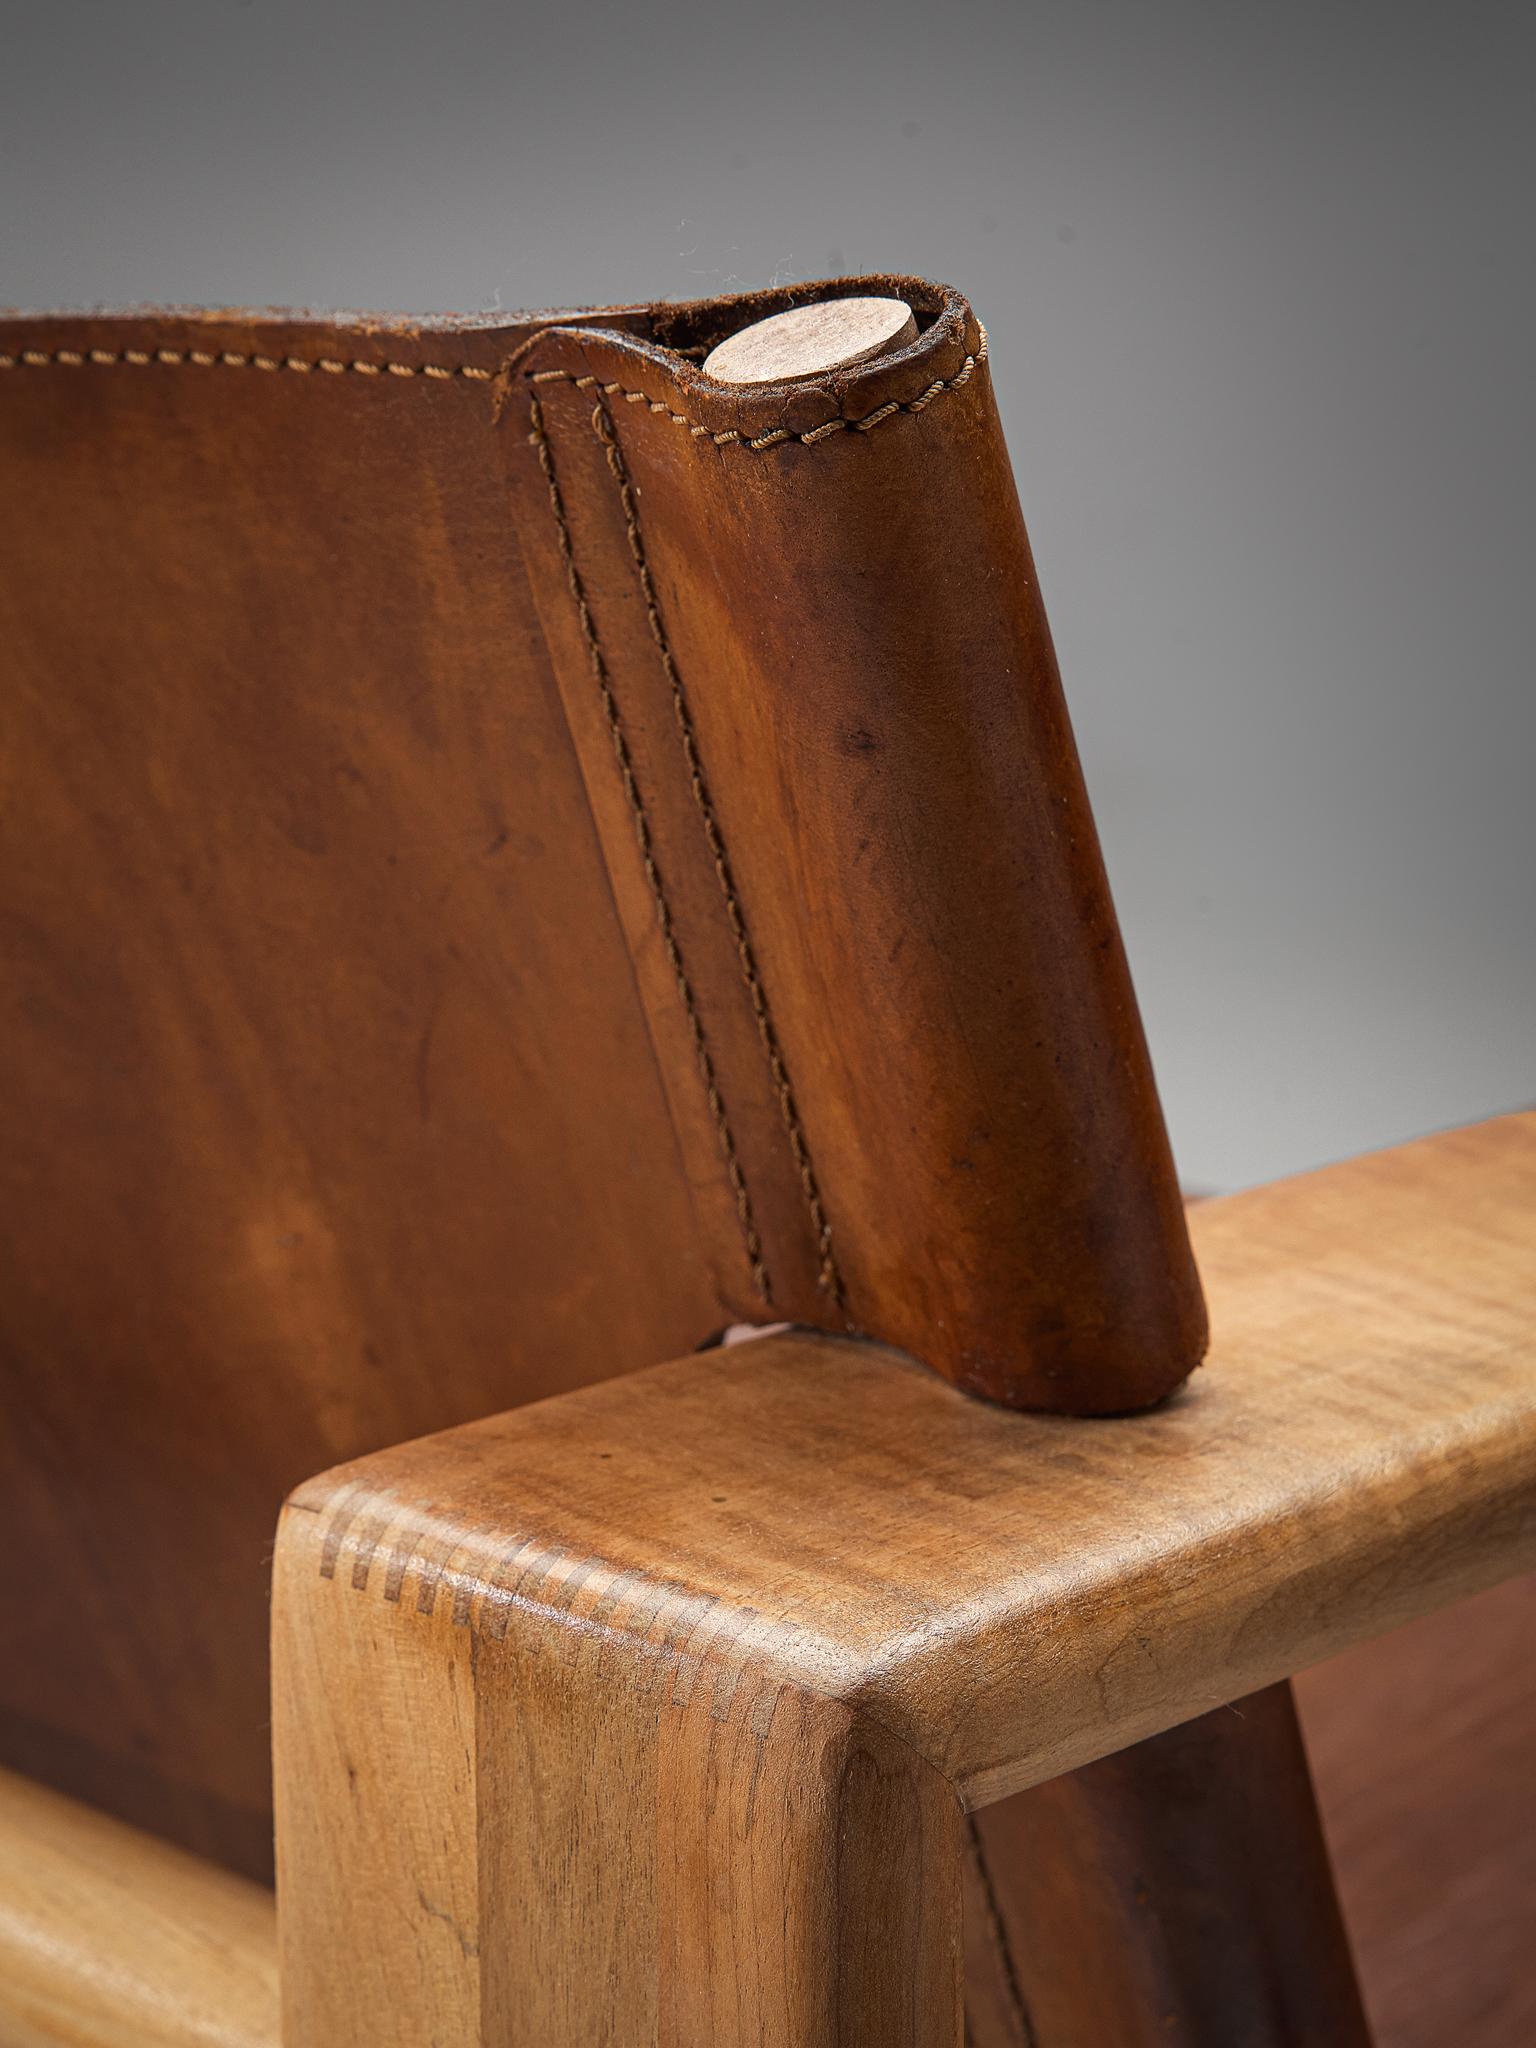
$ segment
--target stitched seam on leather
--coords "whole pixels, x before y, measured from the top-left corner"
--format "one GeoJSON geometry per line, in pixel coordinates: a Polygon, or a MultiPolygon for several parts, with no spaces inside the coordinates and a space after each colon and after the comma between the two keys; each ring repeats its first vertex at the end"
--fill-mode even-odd
{"type": "Polygon", "coordinates": [[[676,934],[673,917],[654,852],[650,823],[635,777],[628,742],[580,573],[539,399],[530,396],[531,439],[537,451],[558,536],[560,552],[633,821],[644,870],[666,955],[682,1002],[695,1055],[735,1201],[740,1228],[757,1291],[767,1307],[774,1304],[750,1197],[676,934]]]}
{"type": "MultiPolygon", "coordinates": [[[[491,382],[500,373],[475,366],[413,365],[392,361],[379,364],[356,360],[273,357],[236,351],[99,349],[85,351],[62,348],[51,351],[24,350],[18,354],[0,354],[0,370],[52,366],[152,365],[247,368],[270,372],[322,373],[491,382]]],[[[734,430],[716,432],[643,392],[562,369],[531,373],[528,382],[569,381],[581,389],[599,388],[603,396],[639,405],[715,446],[736,446],[755,453],[794,443],[813,447],[842,431],[866,432],[901,414],[921,414],[939,395],[962,388],[987,357],[988,343],[984,327],[975,354],[968,354],[955,376],[934,381],[912,401],[892,401],[857,419],[835,419],[800,434],[781,428],[753,438],[734,430]]]]}
{"type": "Polygon", "coordinates": [[[819,1264],[819,1284],[840,1310],[846,1301],[830,1228],[793,1091],[741,906],[733,873],[704,772],[687,698],[666,632],[642,536],[634,492],[609,408],[600,397],[592,414],[592,427],[606,454],[623,509],[628,539],[653,639],[669,689],[691,789],[716,872],[743,979],[774,1084],[789,1145],[814,1232],[819,1264]]]}
{"type": "Polygon", "coordinates": [[[1024,1997],[995,1885],[982,1843],[975,1813],[966,1812],[965,1821],[969,1847],[983,1896],[989,1940],[998,1962],[1017,2034],[1019,2048],[1036,2048],[1037,2038],[1024,1997]]]}
{"type": "Polygon", "coordinates": [[[162,347],[151,351],[127,349],[116,351],[93,349],[84,351],[62,348],[51,351],[24,350],[17,355],[0,354],[0,370],[22,367],[68,366],[148,365],[249,368],[270,372],[354,374],[370,377],[389,375],[401,378],[424,377],[441,381],[459,378],[479,382],[492,382],[496,372],[475,366],[412,365],[393,361],[377,364],[362,360],[308,359],[293,356],[273,357],[235,351],[176,350],[162,347]]]}
{"type": "Polygon", "coordinates": [[[953,377],[933,381],[917,398],[909,401],[892,401],[857,419],[838,418],[800,434],[781,428],[753,438],[734,430],[715,432],[642,391],[628,389],[615,381],[605,383],[592,374],[580,375],[562,368],[529,373],[527,381],[535,384],[560,380],[569,381],[579,389],[596,389],[605,397],[619,397],[629,404],[644,404],[651,413],[687,429],[692,437],[709,441],[714,446],[732,445],[756,452],[791,443],[814,446],[842,431],[866,432],[900,414],[921,414],[938,396],[964,387],[987,358],[988,340],[983,327],[975,354],[967,354],[959,371],[953,377]]]}

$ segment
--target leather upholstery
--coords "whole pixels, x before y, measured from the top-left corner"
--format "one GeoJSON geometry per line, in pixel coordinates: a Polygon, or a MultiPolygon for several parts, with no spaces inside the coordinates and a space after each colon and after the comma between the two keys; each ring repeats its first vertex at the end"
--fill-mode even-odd
{"type": "Polygon", "coordinates": [[[1024,1406],[1103,1412],[1159,1399],[1199,1360],[1205,1325],[1164,1134],[973,314],[942,288],[883,277],[698,304],[420,325],[243,314],[19,315],[0,328],[0,644],[5,645],[3,867],[0,1539],[26,1565],[0,1591],[0,1756],[252,1870],[268,1857],[263,1558],[279,1497],[308,1472],[394,1441],[686,1350],[735,1320],[788,1319],[899,1343],[969,1389],[1024,1406]],[[919,339],[894,356],[801,386],[731,391],[698,373],[707,346],[766,310],[835,291],[892,292],[918,310],[919,339]]]}

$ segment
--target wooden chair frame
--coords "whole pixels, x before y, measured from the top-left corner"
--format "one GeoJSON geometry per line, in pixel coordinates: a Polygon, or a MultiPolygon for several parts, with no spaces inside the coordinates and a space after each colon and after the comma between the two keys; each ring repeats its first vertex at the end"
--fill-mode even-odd
{"type": "MultiPolygon", "coordinates": [[[[1091,1422],[1014,1415],[970,1400],[889,1350],[792,1331],[683,1360],[363,1460],[301,1487],[285,1511],[277,1549],[274,1622],[284,2048],[393,2043],[782,2043],[788,2048],[959,2044],[964,1812],[1127,1747],[1530,1565],[1536,1545],[1536,1116],[1445,1135],[1201,1208],[1193,1225],[1217,1335],[1211,1362],[1181,1399],[1151,1415],[1091,1422]]],[[[5,1925],[2,2011],[68,2010],[73,2040],[274,2044],[272,1932],[247,1887],[93,1818],[72,1847],[39,1793],[30,1818],[10,1803],[6,1854],[64,1873],[30,1926],[5,1925]]],[[[1337,2008],[1317,2026],[1291,2012],[1265,2040],[1350,2040],[1358,2015],[1337,2008]]]]}

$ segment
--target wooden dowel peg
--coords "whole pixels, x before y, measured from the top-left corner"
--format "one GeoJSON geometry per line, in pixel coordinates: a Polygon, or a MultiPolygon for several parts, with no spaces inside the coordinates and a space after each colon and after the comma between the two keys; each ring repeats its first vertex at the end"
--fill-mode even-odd
{"type": "Polygon", "coordinates": [[[750,324],[719,344],[704,360],[703,373],[725,383],[744,386],[778,383],[844,369],[908,345],[918,335],[911,307],[902,300],[878,297],[852,297],[797,306],[750,324]]]}

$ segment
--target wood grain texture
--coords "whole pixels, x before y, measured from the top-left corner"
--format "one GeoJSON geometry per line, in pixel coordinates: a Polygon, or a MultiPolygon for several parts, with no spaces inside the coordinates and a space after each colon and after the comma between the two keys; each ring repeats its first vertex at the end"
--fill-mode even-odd
{"type": "Polygon", "coordinates": [[[565,1605],[588,1579],[581,1558],[506,1561],[498,1592],[441,1576],[431,1538],[402,1550],[374,1524],[372,1507],[346,1521],[294,1509],[279,1546],[274,1653],[285,2048],[472,2048],[585,2048],[589,2043],[677,2048],[958,2048],[961,2024],[960,1809],[951,1789],[900,1740],[817,1692],[746,1677],[729,1657],[683,1654],[676,1635],[705,1618],[654,1587],[627,1626],[612,1582],[574,1628],[565,1605]]]}
{"type": "Polygon", "coordinates": [[[958,1865],[952,1803],[980,1806],[1132,1743],[1520,1569],[1536,1548],[1536,1117],[1450,1134],[1202,1209],[1194,1218],[1218,1322],[1212,1366],[1175,1406],[1115,1423],[1014,1416],[966,1399],[893,1352],[794,1332],[699,1356],[384,1453],[310,1482],[286,1510],[278,1547],[276,1721],[294,2017],[326,1995],[325,1958],[383,1944],[378,1996],[392,2012],[453,2011],[471,2042],[518,2013],[559,2041],[615,2012],[636,2042],[736,2036],[769,1978],[761,1923],[789,1946],[767,2040],[849,2040],[833,1974],[852,1927],[819,1946],[812,1925],[851,1911],[827,1845],[851,1827],[855,1894],[877,1883],[900,1836],[908,1882],[885,1912],[913,1935],[879,1981],[902,2008],[949,1967],[958,1865]],[[414,1787],[384,1808],[378,1794],[409,1767],[414,1787]],[[872,1813],[854,1826],[844,1806],[871,1786],[872,1813]]]}
{"type": "Polygon", "coordinates": [[[961,1396],[883,1348],[793,1333],[694,1357],[409,1445],[327,1475],[295,1498],[330,1515],[381,1520],[392,1546],[427,1543],[472,1613],[483,1591],[460,1551],[518,1555],[529,1588],[553,1572],[575,1616],[616,1587],[623,1611],[656,1592],[659,1562],[677,1600],[708,1604],[714,1654],[848,1700],[904,1738],[978,1805],[1136,1740],[1519,1570],[1536,1543],[1536,1115],[1444,1135],[1201,1208],[1192,1216],[1220,1328],[1213,1362],[1181,1400],[1147,1416],[1105,1422],[1005,1416],[961,1396]],[[565,1587],[561,1559],[586,1558],[579,1586],[565,1587]]]}
{"type": "Polygon", "coordinates": [[[984,1883],[983,1926],[1007,1956],[1002,2008],[972,2022],[977,2048],[1072,2048],[1079,2043],[1148,2048],[1371,2048],[1289,1687],[1277,1684],[976,1814],[977,1869],[984,1883]]]}
{"type": "MultiPolygon", "coordinates": [[[[1376,2048],[1527,2048],[1536,2037],[1536,1973],[1530,1968],[1536,1913],[1536,1580],[1525,1576],[1351,1649],[1299,1675],[1294,1683],[1329,1849],[1376,2048]]],[[[1017,1795],[974,1816],[986,1861],[968,1861],[966,2006],[970,2048],[1074,2048],[1082,2033],[1052,2034],[1024,1994],[1041,1972],[1078,1971],[1087,1997],[1139,1967],[1135,1955],[1087,1950],[1077,1941],[1037,1956],[1037,1928],[1018,1911],[1053,1846],[1039,1838],[1036,1801],[1042,1793],[1071,1801],[1075,1776],[1100,1772],[1098,1763],[1067,1779],[1017,1795]]],[[[1180,1883],[1165,1902],[1166,1872],[1153,1842],[1154,1871],[1136,1905],[1159,1921],[1180,1902],[1180,1883]]],[[[1163,1817],[1167,1832],[1181,1831],[1178,1802],[1163,1817]]],[[[1113,1760],[1134,1772],[1139,1749],[1113,1760]]],[[[1241,1895],[1225,1903],[1233,1913],[1252,1903],[1241,1895]]],[[[1069,1864],[1085,1853],[1065,1845],[1069,1864]]]]}
{"type": "Polygon", "coordinates": [[[6,2048],[278,2048],[276,1925],[271,1893],[14,1775],[0,1772],[0,2040],[6,2048]]]}
{"type": "Polygon", "coordinates": [[[1296,1689],[1345,1912],[1358,1960],[1377,2048],[1527,2048],[1536,2038],[1536,1603],[1536,1578],[1525,1577],[1411,1625],[1379,1642],[1358,1647],[1297,1679],[1296,1689]]]}
{"type": "MultiPolygon", "coordinates": [[[[1536,2033],[1536,1978],[1528,1967],[1536,1914],[1536,1578],[1496,1588],[1312,1669],[1296,1681],[1377,2048],[1526,2048],[1536,2033]]],[[[277,2048],[276,1931],[270,1896],[9,1774],[0,1778],[0,2041],[24,2048],[277,2048]]],[[[966,2010],[974,2048],[1060,2048],[1008,1983],[1034,1973],[1029,1927],[1020,1923],[996,1855],[1039,1854],[1027,1792],[975,1816],[993,1849],[994,1884],[968,1886],[966,2010]],[[997,1950],[999,1910],[1009,1951],[997,1950]]],[[[1085,1977],[1132,1963],[1071,1948],[1052,1955],[1057,1968],[1083,1955],[1085,1977]]]]}
{"type": "MultiPolygon", "coordinates": [[[[1536,1978],[1528,1967],[1536,1915],[1536,1579],[1525,1577],[1419,1621],[1302,1674],[1297,1683],[1377,2048],[1526,2048],[1536,2033],[1536,1978]]],[[[276,1933],[271,1897],[9,1774],[0,1778],[0,2038],[11,2048],[277,2048],[276,1933]]],[[[966,2013],[974,2048],[1062,2048],[1023,2005],[1019,1985],[1037,1969],[1029,1926],[1018,1919],[1004,1858],[1041,1855],[1027,1792],[976,1815],[990,1849],[993,1884],[968,1873],[966,2013]]],[[[1082,1958],[1085,1979],[1134,1966],[1133,1959],[1070,1946],[1048,1958],[1058,1969],[1082,1958]]]]}

